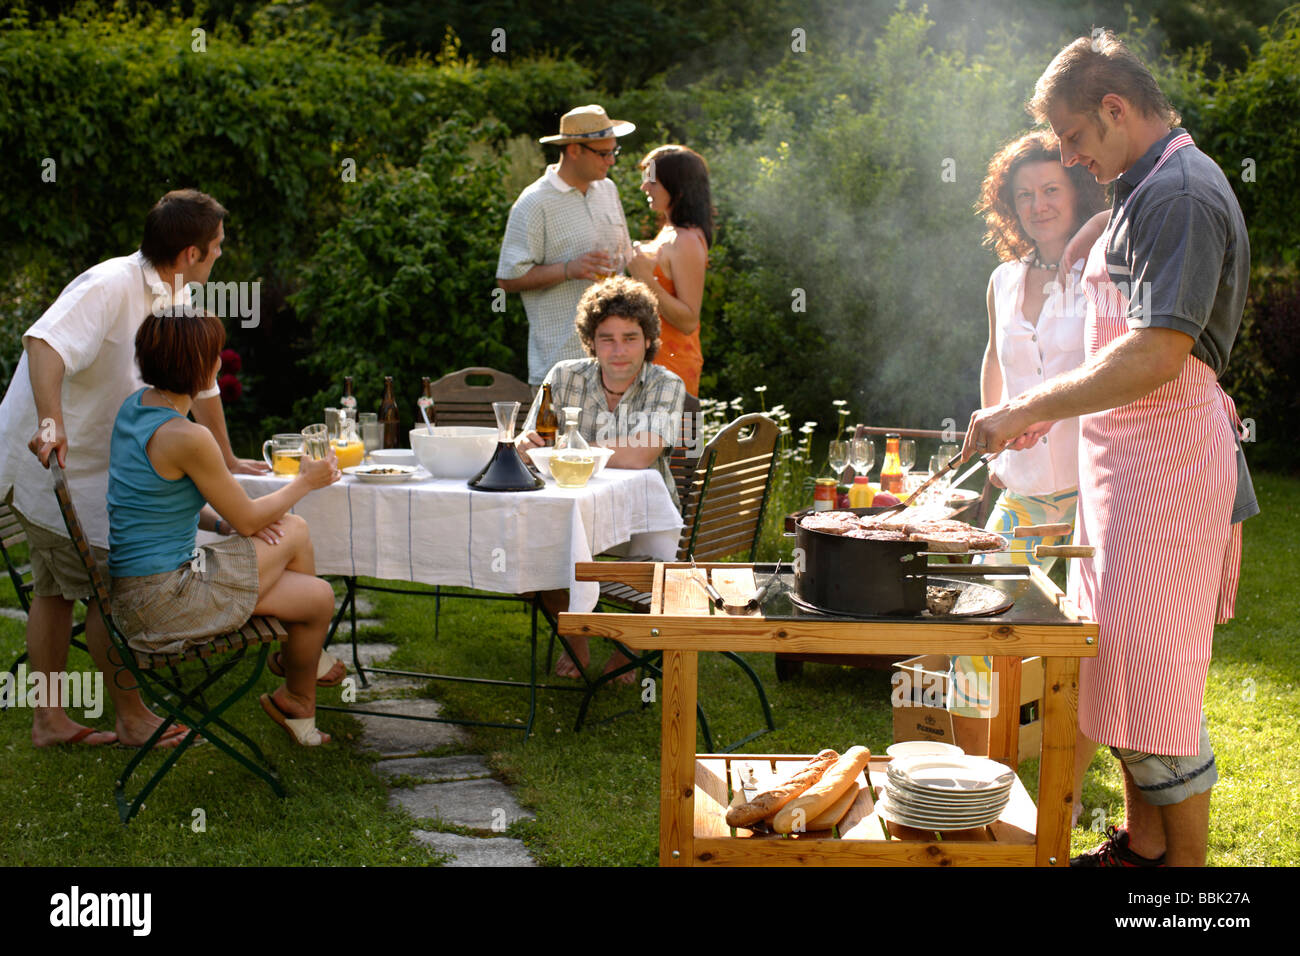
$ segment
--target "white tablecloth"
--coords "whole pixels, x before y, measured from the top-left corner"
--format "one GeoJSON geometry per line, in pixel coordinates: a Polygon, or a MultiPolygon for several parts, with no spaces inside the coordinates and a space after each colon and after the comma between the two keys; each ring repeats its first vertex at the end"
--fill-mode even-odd
{"type": "MultiPolygon", "coordinates": [[[[472,492],[463,480],[426,480],[392,484],[366,483],[348,476],[332,486],[312,492],[291,509],[309,522],[318,574],[350,575],[472,588],[515,594],[568,587],[571,611],[588,612],[597,605],[599,584],[573,581],[575,563],[629,541],[633,552],[668,560],[674,559],[682,523],[660,475],[654,470],[606,469],[583,489],[561,489],[549,481],[544,489],[525,493],[472,492]]],[[[240,483],[252,498],[272,492],[291,479],[269,476],[239,476],[240,483]]]]}

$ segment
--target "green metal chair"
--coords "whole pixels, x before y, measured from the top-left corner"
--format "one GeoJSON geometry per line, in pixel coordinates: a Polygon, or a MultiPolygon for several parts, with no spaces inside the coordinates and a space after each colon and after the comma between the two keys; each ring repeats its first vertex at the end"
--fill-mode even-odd
{"type": "Polygon", "coordinates": [[[92,593],[111,640],[110,659],[115,655],[120,662],[111,678],[123,689],[138,688],[145,700],[164,720],[151,737],[133,756],[115,782],[115,797],[120,818],[125,825],[138,812],[146,798],[189,747],[202,737],[266,783],[278,797],[286,794],[259,746],[221,717],[231,706],[253,689],[261,676],[271,643],[287,639],[283,625],[273,617],[253,617],[240,629],[176,654],[152,654],[133,650],[112,620],[109,590],[78,519],[62,469],[51,460],[56,495],[67,530],[77,548],[92,585],[92,593]],[[173,723],[189,724],[190,732],[168,752],[163,762],[133,798],[126,791],[131,776],[173,723]],[[252,659],[251,673],[214,706],[209,707],[203,695],[248,657],[252,659]],[[201,666],[196,684],[186,688],[179,666],[197,661],[201,666]],[[134,683],[122,683],[125,676],[134,683]]]}
{"type": "MultiPolygon", "coordinates": [[[[0,502],[0,554],[24,614],[29,614],[34,583],[31,577],[32,571],[30,561],[23,563],[14,550],[27,543],[26,533],[11,509],[6,505],[0,502]]],[[[73,646],[88,652],[86,645],[75,638],[84,632],[84,623],[76,623],[71,632],[73,646]]],[[[23,651],[10,666],[9,673],[16,676],[19,665],[28,659],[27,651],[23,651]]]]}

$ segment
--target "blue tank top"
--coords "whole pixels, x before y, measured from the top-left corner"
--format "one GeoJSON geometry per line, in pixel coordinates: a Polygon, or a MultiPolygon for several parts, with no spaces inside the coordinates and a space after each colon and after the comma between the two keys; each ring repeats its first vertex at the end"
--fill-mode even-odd
{"type": "Polygon", "coordinates": [[[169,481],[156,472],[146,452],[147,444],[158,427],[171,419],[182,417],[173,408],[144,406],[141,401],[145,388],[129,396],[117,414],[111,439],[107,501],[109,520],[109,573],[116,577],[130,577],[173,571],[192,559],[199,513],[206,500],[188,476],[169,481]]]}

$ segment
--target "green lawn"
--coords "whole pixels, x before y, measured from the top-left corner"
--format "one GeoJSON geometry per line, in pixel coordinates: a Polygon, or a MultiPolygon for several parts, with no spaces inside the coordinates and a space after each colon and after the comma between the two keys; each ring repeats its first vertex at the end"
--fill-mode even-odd
{"type": "MultiPolygon", "coordinates": [[[[0,797],[7,809],[0,830],[0,861],[30,864],[409,864],[437,861],[409,842],[410,820],[385,808],[384,790],[368,768],[368,759],[343,746],[312,752],[296,751],[250,699],[232,718],[269,750],[292,794],[284,803],[208,747],[187,756],[128,829],[118,825],[110,794],[114,772],[127,758],[121,750],[34,752],[27,741],[29,723],[20,709],[0,713],[0,738],[10,771],[0,778],[0,797]],[[192,832],[192,810],[206,809],[207,832],[192,832]]],[[[1300,747],[1296,606],[1300,591],[1287,559],[1297,554],[1300,480],[1264,474],[1256,477],[1264,513],[1247,523],[1238,619],[1218,629],[1206,706],[1220,766],[1209,837],[1212,865],[1295,865],[1300,863],[1300,747]]],[[[572,733],[579,695],[555,692],[542,695],[536,735],[525,743],[521,734],[491,729],[473,732],[475,743],[538,818],[512,827],[544,865],[652,865],[657,857],[658,707],[572,733]]],[[[806,752],[861,743],[881,751],[891,741],[888,673],[807,664],[802,679],[779,685],[768,656],[748,656],[767,683],[779,729],[746,747],[756,752],[806,752]]],[[[399,643],[394,660],[407,667],[518,678],[527,674],[527,614],[500,602],[455,601],[444,604],[440,641],[414,636],[429,633],[433,603],[419,598],[373,595],[385,629],[374,637],[399,643]]],[[[761,716],[746,678],[718,655],[702,655],[699,693],[719,740],[733,740],[758,727],[761,716]]],[[[444,683],[437,692],[454,714],[514,722],[525,718],[526,696],[518,692],[444,683]]],[[[1085,821],[1121,822],[1120,778],[1112,758],[1099,753],[1084,789],[1085,821]]],[[[6,664],[21,647],[21,623],[0,618],[0,655],[6,664]]],[[[594,717],[639,705],[638,690],[605,692],[594,717]]],[[[344,740],[356,725],[341,715],[325,714],[320,724],[344,740]]],[[[1100,834],[1077,828],[1073,842],[1075,851],[1099,843],[1100,834]]],[[[1031,792],[1036,784],[1036,763],[1021,768],[1031,792]]],[[[598,665],[606,648],[594,648],[598,665]]]]}

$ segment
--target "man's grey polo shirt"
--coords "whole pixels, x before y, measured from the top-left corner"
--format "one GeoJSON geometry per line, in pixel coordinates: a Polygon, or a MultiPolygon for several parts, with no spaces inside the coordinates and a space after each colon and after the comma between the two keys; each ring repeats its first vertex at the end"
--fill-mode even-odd
{"type": "MultiPolygon", "coordinates": [[[[1240,327],[1250,276],[1249,239],[1241,208],[1224,174],[1214,161],[1193,145],[1175,151],[1135,195],[1134,190],[1151,171],[1171,140],[1186,132],[1181,128],[1172,130],[1116,180],[1110,240],[1105,252],[1110,279],[1129,293],[1129,328],[1162,327],[1180,331],[1195,339],[1190,353],[1222,377],[1240,327]]],[[[1237,522],[1259,512],[1239,438],[1237,442],[1238,484],[1232,520],[1237,522]]]]}
{"type": "Polygon", "coordinates": [[[1186,132],[1177,128],[1149,149],[1142,158],[1116,180],[1111,235],[1105,258],[1112,280],[1129,291],[1130,306],[1128,320],[1130,328],[1163,327],[1183,332],[1195,340],[1191,354],[1222,376],[1241,323],[1250,274],[1249,240],[1241,209],[1227,180],[1217,165],[1194,145],[1176,151],[1129,202],[1130,195],[1156,163],[1171,139],[1186,132]]]}
{"type": "MultiPolygon", "coordinates": [[[[608,179],[591,181],[585,194],[562,180],[554,165],[520,194],[511,210],[500,253],[496,275],[498,279],[519,279],[535,266],[568,261],[596,249],[601,229],[617,229],[627,243],[627,227],[616,185],[608,179]]],[[[539,385],[549,370],[559,361],[587,357],[573,326],[579,301],[591,283],[586,280],[565,280],[547,288],[524,291],[520,294],[529,320],[528,362],[530,384],[539,385]]]]}

